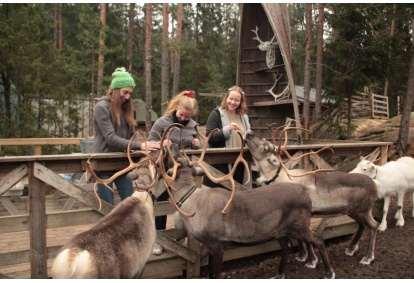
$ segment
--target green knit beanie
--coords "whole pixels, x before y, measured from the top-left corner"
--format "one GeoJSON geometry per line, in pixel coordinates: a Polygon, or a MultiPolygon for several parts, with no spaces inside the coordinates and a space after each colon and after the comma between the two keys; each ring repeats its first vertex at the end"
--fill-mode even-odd
{"type": "Polygon", "coordinates": [[[136,85],[130,73],[126,72],[126,70],[123,66],[122,68],[117,68],[112,75],[112,81],[110,87],[112,89],[117,89],[125,87],[130,87],[134,88],[136,85]]]}

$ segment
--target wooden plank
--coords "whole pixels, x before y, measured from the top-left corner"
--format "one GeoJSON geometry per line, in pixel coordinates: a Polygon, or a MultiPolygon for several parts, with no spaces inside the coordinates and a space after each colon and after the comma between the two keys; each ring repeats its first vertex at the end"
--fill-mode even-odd
{"type": "Polygon", "coordinates": [[[47,255],[46,232],[46,222],[45,187],[45,183],[35,177],[35,171],[37,171],[33,162],[28,164],[28,173],[29,183],[31,187],[29,191],[29,218],[30,240],[30,255],[31,277],[33,279],[47,279],[47,255]]]}
{"type": "Polygon", "coordinates": [[[8,197],[0,197],[0,201],[3,205],[9,212],[12,215],[19,215],[23,214],[23,213],[19,211],[9,199],[8,197]]]}
{"type": "Polygon", "coordinates": [[[35,176],[39,179],[48,184],[58,189],[68,195],[76,199],[82,203],[94,209],[98,212],[104,215],[108,214],[113,208],[113,206],[106,202],[102,201],[102,207],[99,211],[99,201],[97,197],[89,192],[78,186],[68,181],[49,169],[38,163],[35,163],[35,176]]]}
{"type": "Polygon", "coordinates": [[[185,262],[182,258],[174,257],[167,260],[160,261],[154,262],[147,262],[143,272],[142,279],[148,279],[150,278],[153,279],[172,278],[182,276],[185,264],[185,262]]]}
{"type": "Polygon", "coordinates": [[[14,145],[12,146],[21,145],[65,145],[70,144],[79,145],[80,143],[80,139],[82,138],[11,138],[9,139],[0,139],[0,146],[9,146],[14,145]]]}
{"type": "Polygon", "coordinates": [[[293,100],[291,99],[287,99],[285,100],[267,101],[259,102],[255,102],[254,101],[253,106],[270,106],[277,105],[288,104],[292,104],[293,102],[293,100]]]}
{"type": "Polygon", "coordinates": [[[21,180],[21,179],[27,175],[27,165],[25,164],[21,164],[21,165],[15,168],[2,178],[0,180],[0,195],[2,195],[21,180]]]}
{"type": "Polygon", "coordinates": [[[166,249],[183,258],[192,263],[196,263],[198,259],[198,255],[191,250],[184,246],[179,243],[173,239],[167,236],[160,230],[161,231],[157,231],[157,242],[163,246],[166,249]]]}

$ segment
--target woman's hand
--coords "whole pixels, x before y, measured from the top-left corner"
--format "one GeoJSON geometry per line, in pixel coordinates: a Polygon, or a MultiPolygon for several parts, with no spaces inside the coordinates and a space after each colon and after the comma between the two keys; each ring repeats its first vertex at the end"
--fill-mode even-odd
{"type": "Polygon", "coordinates": [[[167,139],[163,141],[163,146],[165,147],[169,147],[167,146],[171,145],[172,141],[171,143],[171,140],[167,139]]]}
{"type": "Polygon", "coordinates": [[[192,140],[192,144],[193,146],[198,148],[198,146],[199,148],[201,144],[199,139],[197,138],[193,138],[192,140]]]}
{"type": "Polygon", "coordinates": [[[141,144],[141,149],[144,150],[150,150],[150,151],[159,149],[160,147],[160,143],[158,142],[152,142],[148,141],[146,142],[141,144]]]}
{"type": "Polygon", "coordinates": [[[234,130],[238,130],[239,128],[239,127],[237,123],[232,122],[229,126],[229,131],[232,132],[234,130]]]}

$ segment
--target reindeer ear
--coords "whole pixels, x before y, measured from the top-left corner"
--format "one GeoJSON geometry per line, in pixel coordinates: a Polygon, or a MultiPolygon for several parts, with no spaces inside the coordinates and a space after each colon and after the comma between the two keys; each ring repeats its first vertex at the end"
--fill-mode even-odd
{"type": "Polygon", "coordinates": [[[361,161],[366,159],[362,156],[358,157],[360,158],[360,162],[361,161]]]}
{"type": "Polygon", "coordinates": [[[197,166],[193,166],[192,169],[192,174],[194,177],[197,176],[204,176],[205,174],[204,170],[201,167],[197,166]]]}
{"type": "Polygon", "coordinates": [[[167,171],[167,175],[171,177],[173,174],[173,170],[174,172],[173,168],[171,168],[167,171]]]}

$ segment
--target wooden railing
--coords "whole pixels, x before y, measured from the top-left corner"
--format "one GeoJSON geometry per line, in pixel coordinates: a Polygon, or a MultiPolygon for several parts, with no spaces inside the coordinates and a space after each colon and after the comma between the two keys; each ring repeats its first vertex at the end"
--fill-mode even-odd
{"type": "Polygon", "coordinates": [[[30,146],[34,145],[35,148],[34,153],[36,155],[41,155],[42,153],[41,146],[44,145],[80,145],[80,140],[84,138],[12,138],[10,139],[0,139],[0,146],[30,146]]]}
{"type": "MultiPolygon", "coordinates": [[[[94,194],[71,182],[64,179],[57,174],[70,172],[74,173],[85,172],[87,160],[91,154],[67,154],[65,155],[46,155],[6,157],[0,158],[0,197],[22,178],[28,176],[28,214],[0,217],[0,238],[13,232],[24,231],[30,231],[30,249],[21,251],[8,253],[0,253],[0,266],[30,262],[30,278],[48,278],[47,265],[47,259],[54,259],[63,244],[51,247],[46,244],[47,230],[55,228],[96,223],[101,218],[112,210],[113,206],[104,202],[100,211],[99,203],[94,194]],[[68,211],[57,213],[47,213],[45,188],[47,184],[55,188],[91,208],[90,210],[68,211]]],[[[187,246],[180,245],[174,240],[183,236],[174,230],[166,230],[157,232],[157,241],[163,245],[166,249],[174,253],[174,257],[155,260],[147,263],[144,273],[143,278],[169,278],[178,272],[181,274],[185,270],[186,277],[191,278],[200,277],[200,267],[206,264],[206,251],[197,240],[187,234],[187,246]]],[[[383,142],[328,142],[333,148],[335,155],[342,156],[357,152],[365,155],[370,153],[379,147],[383,154],[391,143],[383,142]]],[[[119,170],[128,166],[128,161],[125,154],[121,153],[95,154],[93,166],[95,170],[119,170]]],[[[273,242],[249,247],[242,246],[225,252],[224,260],[230,260],[277,250],[277,245],[273,242]]],[[[209,164],[226,163],[230,160],[235,160],[238,154],[238,149],[208,149],[204,159],[209,164]]],[[[315,141],[311,144],[286,146],[288,150],[294,152],[299,150],[304,152],[315,151],[327,145],[315,141]]],[[[155,205],[155,215],[169,215],[174,211],[167,201],[162,205],[155,205]]],[[[325,238],[341,236],[334,233],[331,229],[323,233],[325,238]]],[[[201,152],[197,150],[189,150],[189,156],[199,157],[201,152]]],[[[246,148],[245,157],[249,161],[251,157],[246,148]]]]}

